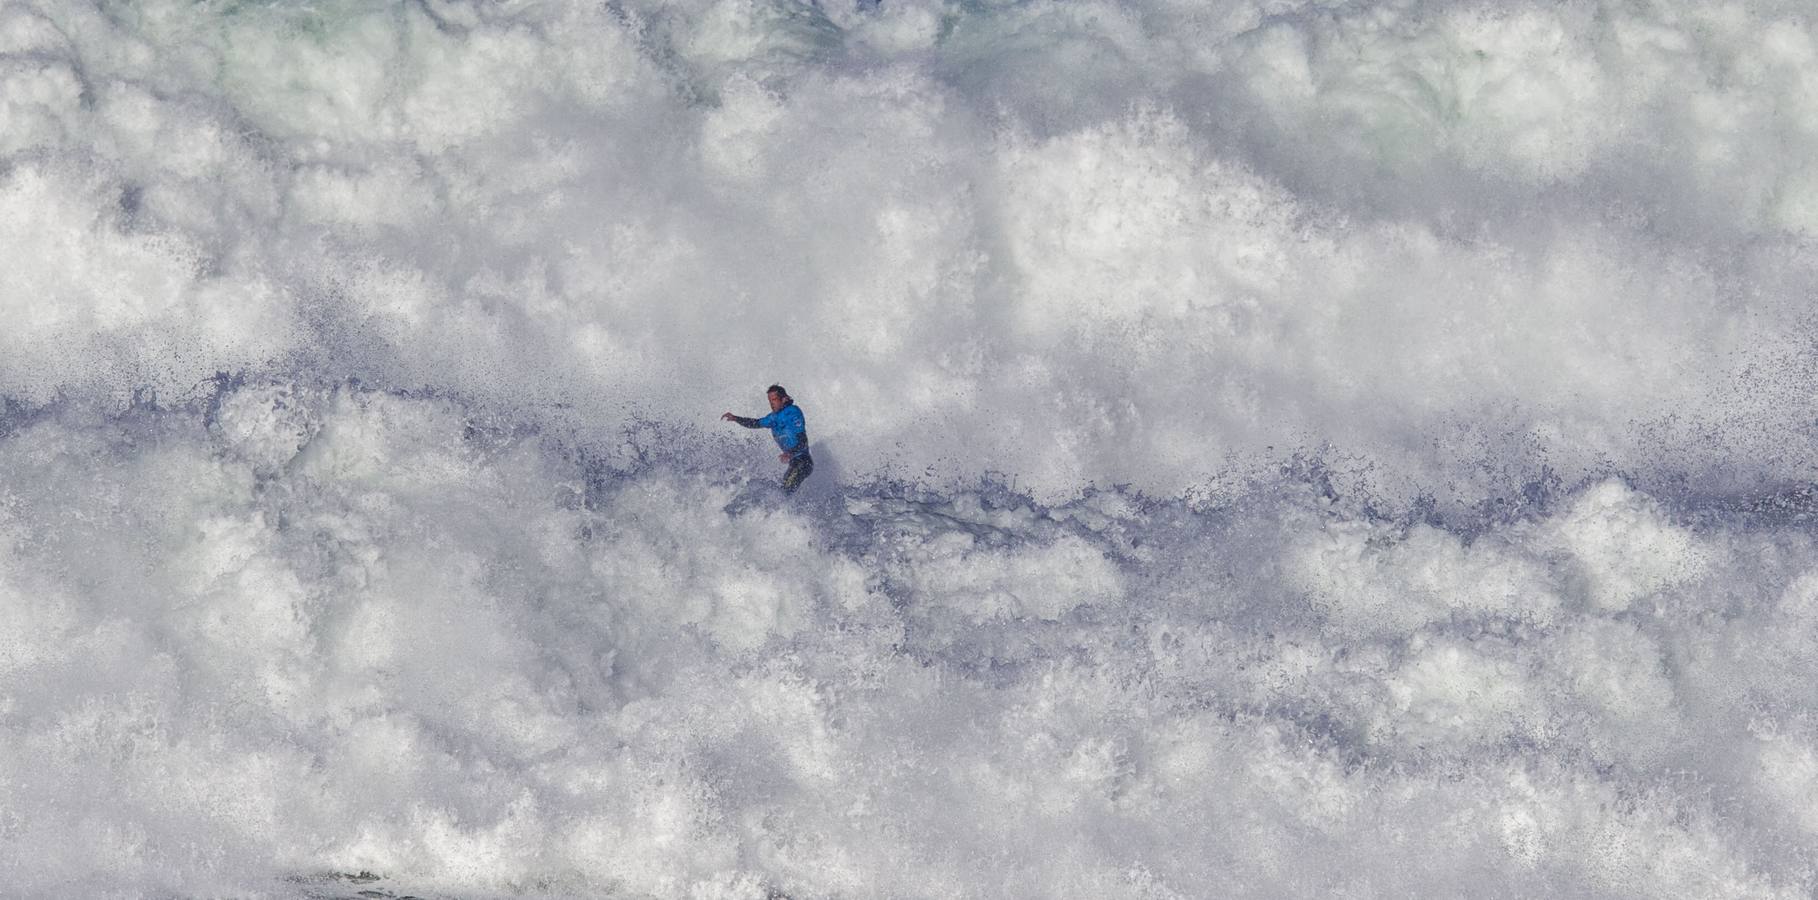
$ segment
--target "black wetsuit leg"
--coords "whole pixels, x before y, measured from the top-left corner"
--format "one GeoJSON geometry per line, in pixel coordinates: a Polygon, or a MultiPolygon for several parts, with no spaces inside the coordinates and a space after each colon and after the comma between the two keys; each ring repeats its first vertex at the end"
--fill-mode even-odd
{"type": "Polygon", "coordinates": [[[792,494],[812,472],[814,467],[811,456],[804,454],[793,459],[790,463],[783,478],[782,486],[785,494],[792,494]]]}

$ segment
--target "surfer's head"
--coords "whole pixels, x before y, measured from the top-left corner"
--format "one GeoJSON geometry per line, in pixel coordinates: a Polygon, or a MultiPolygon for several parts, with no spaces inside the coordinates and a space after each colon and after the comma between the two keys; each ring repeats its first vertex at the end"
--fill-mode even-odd
{"type": "Polygon", "coordinates": [[[774,412],[780,410],[789,403],[791,399],[785,388],[777,384],[772,384],[767,390],[767,397],[770,405],[770,409],[774,412]]]}

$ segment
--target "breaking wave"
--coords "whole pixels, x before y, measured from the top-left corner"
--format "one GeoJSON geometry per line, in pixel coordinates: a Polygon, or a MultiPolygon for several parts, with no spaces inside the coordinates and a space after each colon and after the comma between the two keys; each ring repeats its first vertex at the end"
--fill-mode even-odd
{"type": "Polygon", "coordinates": [[[847,897],[1810,896],[1818,847],[1818,549],[1811,530],[1818,442],[1809,287],[1818,268],[1818,39],[1803,4],[1346,2],[515,2],[138,3],[19,0],[0,6],[0,869],[7,891],[98,895],[847,897]],[[766,445],[716,416],[760,410],[762,386],[780,380],[806,408],[818,471],[787,503],[766,445]]]}

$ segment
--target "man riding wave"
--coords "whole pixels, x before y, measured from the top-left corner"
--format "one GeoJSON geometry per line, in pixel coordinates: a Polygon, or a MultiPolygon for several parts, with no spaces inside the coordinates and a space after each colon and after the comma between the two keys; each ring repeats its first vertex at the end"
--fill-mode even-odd
{"type": "Polygon", "coordinates": [[[756,419],[725,412],[721,420],[733,422],[747,428],[769,428],[780,450],[779,461],[788,464],[782,484],[785,494],[792,494],[813,471],[813,466],[803,413],[782,386],[774,384],[767,389],[767,397],[772,413],[756,419]]]}

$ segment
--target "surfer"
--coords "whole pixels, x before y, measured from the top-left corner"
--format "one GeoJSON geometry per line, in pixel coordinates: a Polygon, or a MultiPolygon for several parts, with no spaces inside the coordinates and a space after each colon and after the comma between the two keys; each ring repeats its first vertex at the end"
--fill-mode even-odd
{"type": "Polygon", "coordinates": [[[757,419],[739,416],[726,411],[721,420],[733,422],[747,428],[769,428],[780,450],[779,461],[788,464],[782,484],[785,494],[792,494],[814,470],[802,411],[782,386],[774,384],[767,389],[767,398],[772,413],[757,419]]]}

